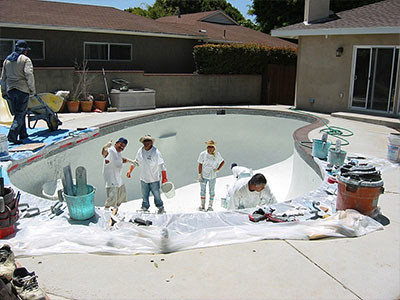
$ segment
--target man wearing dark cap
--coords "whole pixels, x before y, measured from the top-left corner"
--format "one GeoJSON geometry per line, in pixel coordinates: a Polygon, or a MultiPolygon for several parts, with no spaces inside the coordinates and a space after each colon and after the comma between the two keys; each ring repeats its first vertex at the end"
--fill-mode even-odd
{"type": "Polygon", "coordinates": [[[107,198],[105,204],[105,208],[113,207],[117,209],[124,202],[126,202],[126,189],[125,185],[122,180],[122,169],[123,163],[127,162],[126,158],[122,157],[122,152],[125,148],[128,142],[126,138],[121,137],[117,141],[113,147],[111,141],[102,148],[102,155],[104,158],[103,169],[103,173],[106,186],[106,194],[107,198]]]}
{"type": "Polygon", "coordinates": [[[11,106],[11,110],[14,115],[14,119],[8,135],[8,141],[15,144],[21,144],[23,139],[28,138],[26,127],[25,117],[28,109],[29,95],[33,95],[36,94],[33,70],[33,65],[27,54],[30,49],[24,40],[19,40],[15,45],[15,51],[8,55],[4,62],[1,77],[1,89],[3,97],[8,98],[11,106]]]}

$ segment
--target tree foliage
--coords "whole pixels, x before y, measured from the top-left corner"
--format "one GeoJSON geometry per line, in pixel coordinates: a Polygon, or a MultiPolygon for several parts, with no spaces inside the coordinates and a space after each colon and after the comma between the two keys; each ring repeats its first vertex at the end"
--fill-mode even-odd
{"type": "MultiPolygon", "coordinates": [[[[282,27],[298,23],[304,21],[304,8],[305,0],[253,0],[253,4],[249,11],[249,13],[256,16],[256,22],[260,27],[261,31],[269,34],[271,30],[282,27]]],[[[381,1],[382,0],[330,0],[330,9],[335,13],[346,10],[381,1]]]]}
{"type": "Polygon", "coordinates": [[[251,20],[246,20],[237,8],[234,7],[229,3],[225,0],[204,0],[200,1],[188,0],[156,0],[153,6],[146,5],[146,9],[140,7],[130,8],[126,10],[132,13],[150,18],[155,19],[166,16],[181,14],[187,14],[201,12],[211,11],[215,10],[219,10],[223,11],[235,21],[241,24],[247,24],[251,20]]]}

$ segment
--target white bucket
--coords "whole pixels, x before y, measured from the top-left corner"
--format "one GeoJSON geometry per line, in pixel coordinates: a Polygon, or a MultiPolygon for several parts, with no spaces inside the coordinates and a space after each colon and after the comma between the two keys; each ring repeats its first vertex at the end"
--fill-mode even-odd
{"type": "Polygon", "coordinates": [[[388,147],[388,151],[387,156],[388,160],[390,160],[394,162],[400,162],[400,134],[398,133],[391,133],[388,138],[389,142],[388,147]]]}
{"type": "Polygon", "coordinates": [[[175,191],[174,184],[171,182],[166,182],[161,186],[161,190],[165,195],[169,199],[174,197],[175,195],[175,191]]]}
{"type": "Polygon", "coordinates": [[[9,155],[8,148],[7,140],[7,136],[4,134],[0,134],[0,157],[4,157],[9,155]]]}
{"type": "Polygon", "coordinates": [[[58,190],[63,189],[63,187],[61,179],[56,179],[58,180],[54,180],[44,183],[42,186],[42,195],[49,199],[53,200],[57,200],[58,198],[58,190]]]}

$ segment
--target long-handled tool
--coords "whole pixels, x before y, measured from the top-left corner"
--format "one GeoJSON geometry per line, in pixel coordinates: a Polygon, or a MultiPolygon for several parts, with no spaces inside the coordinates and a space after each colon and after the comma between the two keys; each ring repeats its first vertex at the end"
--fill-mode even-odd
{"type": "Polygon", "coordinates": [[[108,101],[108,106],[107,111],[110,112],[114,112],[118,110],[116,108],[111,106],[112,105],[111,102],[110,94],[109,92],[107,80],[104,68],[102,68],[102,72],[104,80],[106,90],[108,101]]]}

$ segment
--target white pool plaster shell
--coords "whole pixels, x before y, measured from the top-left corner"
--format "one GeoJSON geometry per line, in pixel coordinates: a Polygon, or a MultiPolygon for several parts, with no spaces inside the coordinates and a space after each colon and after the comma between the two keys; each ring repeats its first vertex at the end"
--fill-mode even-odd
{"type": "MultiPolygon", "coordinates": [[[[96,208],[96,218],[85,222],[78,222],[69,219],[67,212],[51,220],[46,214],[30,219],[20,219],[18,232],[10,241],[16,254],[23,255],[41,255],[53,253],[80,253],[84,252],[125,254],[142,253],[166,253],[197,248],[247,242],[263,239],[308,239],[310,235],[343,237],[348,236],[359,236],[383,228],[379,223],[354,211],[344,214],[336,214],[330,218],[311,222],[296,222],[281,224],[262,222],[256,224],[249,222],[248,216],[254,209],[242,210],[230,212],[221,207],[220,199],[226,195],[227,185],[232,184],[234,180],[229,167],[230,163],[245,161],[243,165],[252,166],[265,163],[270,166],[262,168],[254,168],[254,172],[262,172],[267,178],[271,188],[280,202],[289,199],[299,198],[300,203],[304,194],[307,199],[316,199],[328,207],[334,209],[335,197],[326,195],[322,188],[314,189],[321,185],[321,180],[313,169],[302,160],[294,149],[292,135],[296,128],[308,124],[301,121],[286,119],[278,126],[272,126],[278,121],[277,117],[252,115],[249,121],[248,116],[234,115],[197,115],[188,117],[195,131],[172,131],[184,117],[172,119],[162,119],[148,123],[139,124],[133,127],[122,128],[120,132],[107,134],[94,139],[87,138],[77,147],[73,147],[74,143],[64,151],[55,150],[54,155],[34,161],[12,174],[11,179],[17,185],[33,186],[40,191],[43,181],[43,175],[49,175],[47,180],[56,179],[65,165],[70,163],[74,169],[80,165],[95,167],[97,171],[89,172],[89,182],[96,186],[98,194],[104,184],[101,174],[101,161],[100,148],[111,138],[118,139],[121,135],[130,138],[131,131],[134,137],[128,145],[133,147],[135,153],[140,144],[137,140],[142,135],[155,132],[159,143],[163,146],[164,160],[171,162],[169,176],[173,182],[174,171],[181,170],[180,187],[176,187],[176,196],[171,199],[164,198],[167,215],[139,214],[135,211],[140,208],[141,200],[136,198],[121,206],[119,218],[122,220],[112,228],[108,227],[110,212],[100,208],[96,208]],[[205,148],[204,141],[212,138],[222,143],[217,144],[217,149],[222,152],[227,164],[225,175],[222,170],[217,182],[215,211],[207,213],[197,211],[199,203],[199,185],[187,174],[197,174],[197,154],[205,148]],[[128,221],[135,217],[153,220],[153,227],[139,227],[128,221]],[[185,150],[193,155],[188,157],[176,155],[185,150]],[[187,137],[192,135],[200,141],[198,145],[187,137]],[[250,128],[242,125],[244,120],[250,122],[250,128]],[[220,125],[209,121],[216,118],[220,125]],[[37,182],[31,182],[33,173],[37,182]],[[230,128],[227,132],[224,124],[230,128]],[[74,164],[74,159],[81,159],[74,164]],[[197,129],[202,128],[204,133],[197,129]],[[223,148],[226,143],[229,147],[223,148]]],[[[53,202],[22,192],[21,203],[28,202],[31,207],[38,206],[41,210],[48,208],[53,202]]]]}

